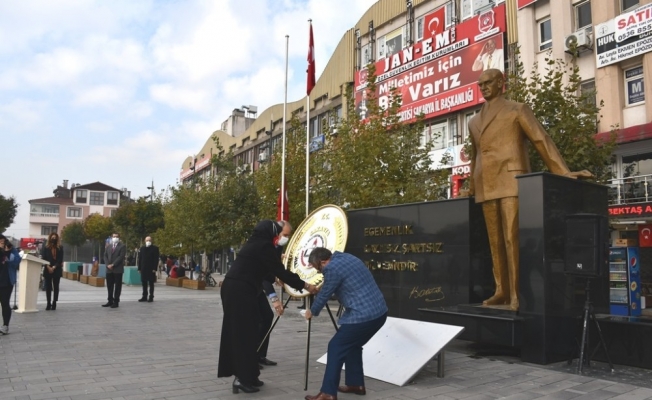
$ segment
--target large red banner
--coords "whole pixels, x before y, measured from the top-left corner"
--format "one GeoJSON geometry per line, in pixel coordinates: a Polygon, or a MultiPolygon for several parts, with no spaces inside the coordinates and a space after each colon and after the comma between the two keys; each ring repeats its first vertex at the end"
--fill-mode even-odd
{"type": "MultiPolygon", "coordinates": [[[[482,71],[489,68],[504,69],[503,33],[505,29],[505,5],[501,5],[434,36],[426,39],[391,56],[375,63],[376,71],[376,94],[380,106],[385,107],[389,105],[391,92],[394,87],[402,96],[401,119],[408,122],[423,113],[427,118],[445,114],[476,105],[483,101],[477,89],[477,80],[482,71]]],[[[367,118],[367,69],[362,69],[355,74],[356,102],[356,111],[361,119],[367,118]]]]}

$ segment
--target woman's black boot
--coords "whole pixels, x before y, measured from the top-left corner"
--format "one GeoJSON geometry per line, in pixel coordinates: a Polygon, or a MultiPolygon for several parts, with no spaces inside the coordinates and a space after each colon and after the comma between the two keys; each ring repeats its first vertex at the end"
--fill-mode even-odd
{"type": "Polygon", "coordinates": [[[240,382],[237,376],[234,380],[233,385],[233,392],[234,394],[238,394],[240,389],[246,393],[252,393],[257,392],[261,390],[256,387],[248,385],[246,385],[240,382]]]}

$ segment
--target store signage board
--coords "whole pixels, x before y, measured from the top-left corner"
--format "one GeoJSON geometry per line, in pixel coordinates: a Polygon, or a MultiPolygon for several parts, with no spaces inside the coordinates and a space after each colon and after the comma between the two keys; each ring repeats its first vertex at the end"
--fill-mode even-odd
{"type": "MultiPolygon", "coordinates": [[[[393,87],[402,95],[402,103],[399,113],[402,121],[410,122],[414,120],[422,113],[427,119],[480,104],[484,101],[477,88],[477,81],[484,68],[497,68],[504,71],[504,35],[506,24],[505,5],[501,4],[440,33],[437,29],[426,29],[423,40],[375,62],[376,86],[376,95],[380,106],[385,107],[389,104],[393,87]],[[493,49],[491,59],[486,56],[483,63],[477,64],[476,60],[486,52],[486,48],[493,49]]],[[[368,117],[367,94],[367,68],[355,72],[355,96],[356,112],[362,121],[368,117]]]]}
{"type": "MultiPolygon", "coordinates": [[[[385,324],[363,348],[363,360],[365,376],[400,386],[404,386],[436,355],[452,340],[464,330],[464,327],[389,317],[385,324]]],[[[327,360],[327,353],[317,360],[320,363],[325,364],[327,360]]]]}
{"type": "Polygon", "coordinates": [[[596,62],[597,69],[603,67],[623,61],[643,54],[652,51],[652,3],[642,6],[630,12],[622,14],[615,18],[607,21],[594,27],[595,34],[596,62]]]}
{"type": "Polygon", "coordinates": [[[519,10],[532,4],[536,2],[536,0],[517,0],[517,7],[519,10]]]}
{"type": "Polygon", "coordinates": [[[652,203],[639,203],[637,204],[630,204],[608,206],[609,217],[645,217],[652,216],[652,203]]]}

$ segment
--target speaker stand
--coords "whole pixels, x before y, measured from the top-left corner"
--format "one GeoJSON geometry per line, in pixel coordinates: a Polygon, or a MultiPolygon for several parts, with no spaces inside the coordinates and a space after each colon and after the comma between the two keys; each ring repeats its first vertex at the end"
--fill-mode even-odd
{"type": "MultiPolygon", "coordinates": [[[[606,344],[599,323],[596,319],[592,303],[590,299],[590,284],[591,278],[586,279],[585,293],[586,297],[583,310],[583,326],[577,370],[577,374],[582,374],[584,364],[590,366],[591,358],[600,347],[601,346],[604,352],[610,367],[610,371],[614,373],[614,368],[608,352],[606,344]],[[599,342],[594,351],[590,353],[590,346],[589,333],[590,329],[589,324],[590,319],[594,323],[599,337],[599,342]]],[[[568,363],[572,363],[572,356],[568,363]]]]}

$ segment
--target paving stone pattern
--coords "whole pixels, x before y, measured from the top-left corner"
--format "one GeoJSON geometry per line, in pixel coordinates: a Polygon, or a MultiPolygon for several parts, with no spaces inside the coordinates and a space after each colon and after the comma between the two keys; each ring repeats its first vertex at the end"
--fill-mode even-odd
{"type": "MultiPolygon", "coordinates": [[[[221,308],[218,287],[200,291],[157,285],[154,303],[139,303],[141,287],[124,287],[122,301],[118,310],[99,307],[106,301],[106,290],[62,279],[60,300],[55,311],[45,311],[45,295],[39,292],[39,313],[13,315],[9,335],[0,337],[0,399],[23,400],[53,399],[80,400],[112,399],[117,400],[176,399],[188,400],[254,398],[267,399],[302,399],[307,394],[317,394],[325,366],[315,362],[326,350],[328,340],[335,331],[326,312],[313,321],[309,362],[309,391],[304,391],[307,324],[298,314],[298,302],[292,302],[272,334],[269,358],[279,362],[278,366],[265,367],[260,374],[265,386],[256,394],[231,394],[231,379],[218,379],[216,375],[221,323],[221,308]]],[[[651,371],[620,368],[621,373],[611,374],[600,364],[594,365],[584,377],[571,373],[573,368],[564,364],[541,366],[525,364],[513,357],[477,357],[467,342],[455,341],[446,354],[446,378],[436,378],[436,361],[432,361],[406,386],[400,387],[371,379],[366,380],[367,396],[340,394],[339,399],[467,399],[472,400],[495,399],[652,399],[651,371]]]]}

